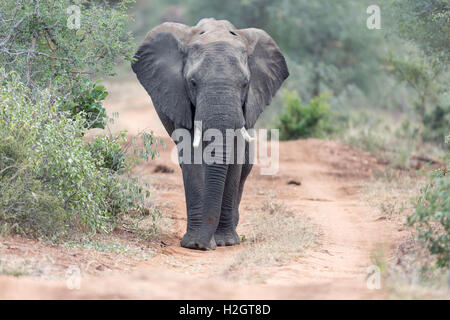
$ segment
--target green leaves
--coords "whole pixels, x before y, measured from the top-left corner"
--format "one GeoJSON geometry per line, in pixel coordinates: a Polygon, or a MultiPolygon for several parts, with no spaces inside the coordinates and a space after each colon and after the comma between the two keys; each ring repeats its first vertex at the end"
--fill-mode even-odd
{"type": "Polygon", "coordinates": [[[450,9],[448,0],[388,0],[382,2],[387,6],[385,12],[391,14],[394,27],[402,37],[417,44],[428,56],[431,56],[440,61],[444,67],[449,61],[448,49],[450,46],[450,26],[449,22],[450,18],[450,9]]]}
{"type": "Polygon", "coordinates": [[[86,129],[97,128],[105,128],[107,117],[106,110],[102,107],[103,101],[109,93],[106,90],[105,86],[97,84],[100,80],[94,83],[87,80],[85,81],[80,80],[72,89],[71,94],[65,99],[67,100],[60,99],[59,108],[64,111],[68,111],[72,118],[79,114],[81,114],[86,120],[85,125],[86,129]]]}
{"type": "Polygon", "coordinates": [[[2,0],[0,19],[0,65],[5,67],[0,72],[0,224],[12,231],[39,238],[43,237],[55,240],[77,231],[108,232],[118,214],[133,210],[144,212],[145,199],[149,196],[148,191],[136,180],[123,176],[126,170],[135,164],[134,152],[146,159],[152,159],[158,154],[154,147],[157,142],[151,133],[143,133],[144,147],[128,153],[129,144],[125,132],[117,136],[97,136],[92,143],[86,143],[83,137],[90,128],[105,128],[109,119],[102,104],[108,94],[106,88],[97,81],[92,81],[100,75],[112,75],[119,59],[131,60],[135,50],[133,39],[127,28],[130,18],[126,12],[133,0],[124,0],[119,2],[74,0],[69,2],[65,0],[2,0]],[[80,15],[79,29],[69,27],[67,8],[72,5],[78,6],[80,15]]]}
{"type": "MultiPolygon", "coordinates": [[[[91,118],[86,116],[86,111],[72,114],[61,110],[61,106],[51,102],[48,95],[35,96],[35,101],[30,98],[29,90],[20,83],[17,76],[10,76],[0,79],[3,85],[0,89],[0,223],[16,232],[37,238],[44,237],[55,241],[77,231],[108,232],[112,226],[111,222],[118,214],[133,210],[145,212],[145,200],[149,195],[146,189],[135,179],[129,179],[121,175],[122,171],[135,163],[127,157],[127,143],[126,134],[122,133],[117,137],[97,136],[92,143],[87,144],[83,138],[91,118]]],[[[104,86],[89,86],[89,97],[82,100],[92,102],[77,105],[90,106],[106,96],[104,86]]],[[[150,134],[145,134],[149,141],[144,151],[153,150],[154,137],[150,134]]]]}
{"type": "MultiPolygon", "coordinates": [[[[417,228],[419,238],[425,242],[431,254],[435,255],[437,259],[437,265],[444,268],[448,267],[450,260],[450,168],[450,161],[445,168],[434,171],[432,180],[430,184],[424,188],[422,196],[418,199],[416,208],[414,212],[408,219],[408,224],[417,228]]],[[[450,153],[447,155],[450,157],[450,153]]]]}
{"type": "Polygon", "coordinates": [[[65,0],[42,0],[38,1],[18,0],[2,0],[1,20],[9,23],[0,23],[0,65],[5,66],[7,72],[14,70],[20,75],[21,81],[31,88],[50,89],[55,96],[67,94],[79,81],[83,82],[98,74],[113,75],[118,59],[130,59],[135,51],[133,38],[126,28],[131,19],[126,12],[133,1],[122,1],[118,4],[112,5],[107,2],[75,0],[69,2],[65,0]],[[72,5],[80,7],[80,24],[79,29],[69,29],[68,24],[70,16],[67,12],[67,8],[72,5]]]}
{"type": "Polygon", "coordinates": [[[329,123],[331,114],[329,108],[328,99],[328,95],[324,94],[318,96],[312,99],[309,104],[305,105],[302,104],[301,99],[296,91],[290,91],[286,90],[283,97],[284,103],[284,113],[279,116],[278,127],[280,130],[280,139],[285,140],[312,137],[321,137],[331,129],[330,122],[329,123]]]}

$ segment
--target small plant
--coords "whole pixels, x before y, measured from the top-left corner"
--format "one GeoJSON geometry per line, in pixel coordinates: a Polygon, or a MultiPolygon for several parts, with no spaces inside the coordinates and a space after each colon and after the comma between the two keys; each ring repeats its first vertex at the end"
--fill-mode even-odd
{"type": "Polygon", "coordinates": [[[300,138],[315,137],[322,137],[331,131],[330,118],[331,113],[329,108],[328,95],[322,94],[314,98],[306,105],[302,104],[301,99],[296,91],[290,91],[286,90],[284,94],[284,113],[279,116],[278,127],[280,130],[280,140],[291,140],[300,138]]]}
{"type": "MultiPolygon", "coordinates": [[[[450,168],[450,161],[446,168],[440,169],[433,172],[432,180],[430,184],[424,188],[422,196],[418,199],[417,206],[414,212],[408,219],[409,225],[416,226],[418,233],[418,237],[425,242],[431,254],[437,258],[437,265],[440,267],[448,267],[450,260],[450,168]]],[[[445,138],[448,144],[449,137],[445,138]]]]}

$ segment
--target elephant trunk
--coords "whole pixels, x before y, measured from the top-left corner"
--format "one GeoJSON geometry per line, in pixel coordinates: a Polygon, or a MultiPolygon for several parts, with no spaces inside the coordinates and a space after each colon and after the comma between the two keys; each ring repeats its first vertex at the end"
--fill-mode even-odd
{"type": "Polygon", "coordinates": [[[207,247],[211,240],[218,226],[221,212],[222,200],[228,169],[228,164],[211,164],[206,166],[205,173],[205,184],[203,200],[203,205],[202,224],[199,233],[199,243],[203,244],[207,247]]]}
{"type": "Polygon", "coordinates": [[[245,122],[241,103],[238,95],[232,95],[220,89],[216,88],[213,95],[200,95],[196,108],[195,123],[201,123],[202,129],[200,130],[196,124],[194,131],[193,147],[197,147],[201,144],[200,140],[207,140],[211,139],[209,143],[202,143],[212,151],[213,161],[209,161],[204,158],[204,187],[203,202],[202,223],[198,234],[200,249],[204,249],[208,247],[213,236],[218,226],[221,212],[222,200],[230,161],[233,154],[234,138],[232,139],[233,143],[227,139],[227,129],[235,130],[243,127],[245,122]],[[207,133],[208,129],[214,129],[213,138],[207,133]],[[219,138],[214,134],[221,134],[219,138]]]}
{"type": "Polygon", "coordinates": [[[233,143],[227,143],[226,136],[226,129],[218,129],[217,133],[221,133],[223,140],[219,139],[206,143],[212,152],[211,153],[212,158],[207,159],[208,156],[205,151],[204,158],[204,189],[203,200],[202,221],[199,233],[199,243],[204,245],[207,248],[218,226],[220,218],[222,204],[222,200],[229,167],[229,163],[231,163],[232,159],[231,155],[233,154],[232,150],[234,145],[233,143]]]}

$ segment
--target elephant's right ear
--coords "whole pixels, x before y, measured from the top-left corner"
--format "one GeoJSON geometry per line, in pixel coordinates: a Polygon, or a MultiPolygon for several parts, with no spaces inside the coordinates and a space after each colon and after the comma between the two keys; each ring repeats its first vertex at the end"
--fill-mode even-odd
{"type": "Polygon", "coordinates": [[[131,65],[139,80],[150,96],[154,105],[158,112],[162,112],[173,121],[178,124],[189,129],[192,128],[193,117],[191,107],[190,100],[186,91],[183,76],[183,68],[184,62],[183,45],[191,37],[192,31],[192,27],[177,23],[163,23],[150,31],[136,53],[135,57],[137,60],[131,65]]]}

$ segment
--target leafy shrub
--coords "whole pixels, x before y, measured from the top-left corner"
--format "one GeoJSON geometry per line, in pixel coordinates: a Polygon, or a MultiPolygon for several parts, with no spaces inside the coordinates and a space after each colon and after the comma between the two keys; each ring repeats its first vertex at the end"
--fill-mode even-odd
{"type": "Polygon", "coordinates": [[[331,115],[328,102],[328,95],[324,94],[315,97],[306,105],[302,104],[301,99],[296,91],[292,91],[286,90],[283,97],[284,103],[284,113],[279,116],[278,123],[278,127],[280,130],[280,140],[288,140],[311,137],[321,137],[326,133],[331,131],[330,117],[331,115]]]}
{"type": "MultiPolygon", "coordinates": [[[[3,229],[35,237],[43,237],[55,240],[76,231],[108,231],[113,218],[119,213],[131,210],[144,210],[144,202],[149,193],[134,180],[128,180],[106,166],[122,166],[123,162],[115,162],[106,156],[101,157],[92,151],[92,146],[85,143],[82,136],[86,133],[86,119],[80,114],[73,115],[61,111],[56,104],[50,103],[48,95],[42,94],[37,100],[31,99],[27,88],[22,85],[16,76],[0,79],[3,85],[0,89],[0,219],[3,229]]],[[[108,141],[103,141],[103,147],[117,152],[118,145],[113,143],[111,147],[108,141]]]]}
{"type": "Polygon", "coordinates": [[[99,75],[113,75],[118,59],[132,60],[135,49],[132,36],[127,27],[130,18],[127,11],[133,0],[114,1],[54,0],[27,1],[21,0],[2,0],[0,19],[0,63],[7,73],[13,72],[13,76],[4,76],[0,68],[0,228],[34,237],[43,237],[55,240],[77,231],[108,231],[118,213],[134,210],[145,210],[144,202],[149,193],[134,180],[121,175],[134,163],[135,155],[147,159],[157,154],[153,149],[155,141],[152,134],[142,134],[143,148],[133,150],[131,157],[126,155],[127,147],[122,146],[123,138],[102,136],[96,138],[92,144],[85,143],[83,137],[89,128],[105,128],[108,118],[101,104],[107,95],[105,87],[91,80],[99,75]],[[69,28],[68,23],[71,17],[68,10],[72,4],[80,8],[81,18],[79,28],[69,28]]]}
{"type": "Polygon", "coordinates": [[[107,116],[106,111],[102,105],[102,101],[107,97],[108,93],[103,85],[99,85],[98,82],[92,83],[89,81],[80,81],[78,86],[72,88],[71,93],[66,101],[61,101],[59,106],[62,110],[67,111],[73,117],[81,113],[86,119],[85,124],[86,128],[105,128],[107,116]]]}
{"type": "MultiPolygon", "coordinates": [[[[419,238],[425,242],[431,254],[437,256],[437,265],[440,267],[447,267],[450,262],[450,170],[450,161],[446,168],[435,171],[431,182],[423,191],[423,195],[418,200],[417,206],[414,212],[408,219],[408,223],[417,228],[419,238]]],[[[447,143],[450,143],[450,136],[447,136],[447,143]]]]}

